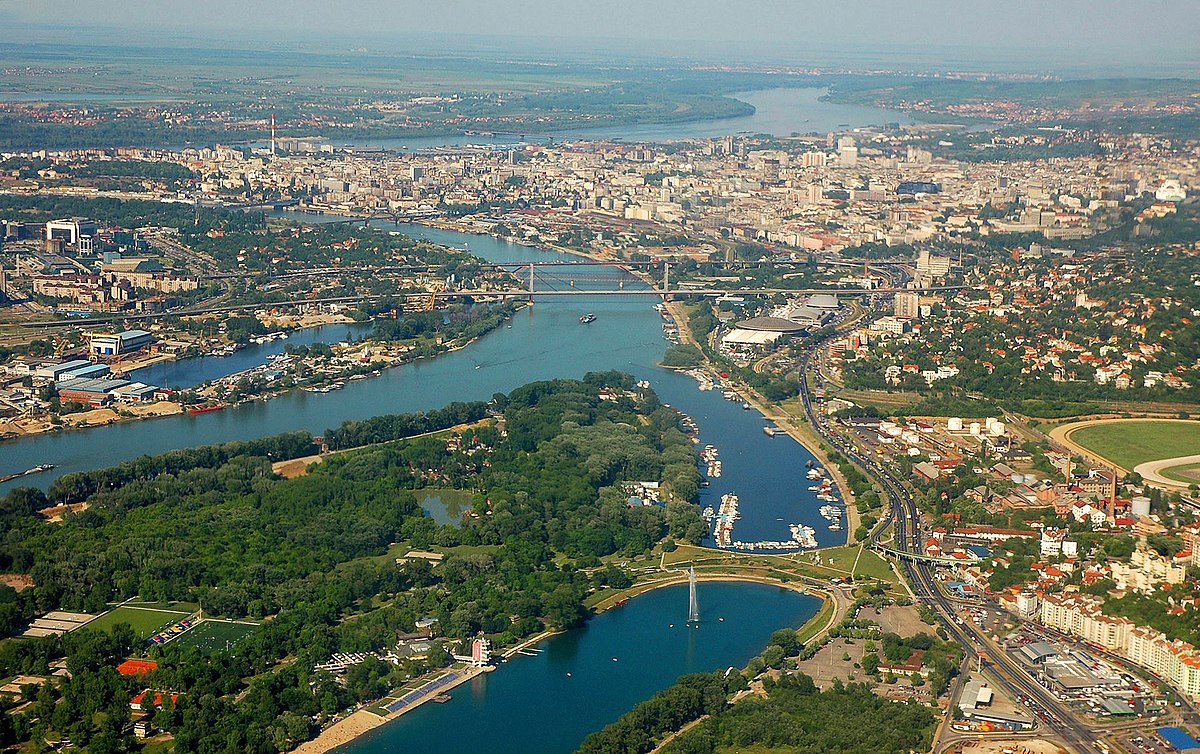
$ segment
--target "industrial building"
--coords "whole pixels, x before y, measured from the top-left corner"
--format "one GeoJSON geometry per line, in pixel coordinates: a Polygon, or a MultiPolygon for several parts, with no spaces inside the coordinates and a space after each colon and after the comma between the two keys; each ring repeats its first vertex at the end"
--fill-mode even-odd
{"type": "Polygon", "coordinates": [[[86,366],[82,366],[74,368],[60,375],[58,379],[60,383],[78,379],[99,379],[105,377],[110,374],[110,368],[104,364],[93,364],[89,362],[86,366]]]}
{"type": "Polygon", "coordinates": [[[59,399],[64,402],[73,401],[93,406],[99,406],[109,404],[114,399],[113,392],[133,384],[126,380],[92,379],[76,379],[60,383],[58,390],[59,399]]]}
{"type": "Polygon", "coordinates": [[[49,379],[57,382],[62,379],[64,375],[74,370],[89,366],[93,362],[79,359],[58,363],[44,364],[38,367],[34,373],[38,377],[49,379]]]}
{"type": "Polygon", "coordinates": [[[135,351],[151,344],[155,338],[152,334],[143,330],[128,330],[116,334],[106,333],[86,333],[89,343],[89,351],[93,354],[104,356],[114,356],[135,351]]]}
{"type": "Polygon", "coordinates": [[[982,678],[972,678],[963,688],[959,701],[959,705],[964,717],[977,722],[988,723],[1002,729],[1013,730],[1031,729],[1036,721],[1030,716],[1018,710],[1009,710],[992,708],[995,696],[993,691],[982,678]]]}

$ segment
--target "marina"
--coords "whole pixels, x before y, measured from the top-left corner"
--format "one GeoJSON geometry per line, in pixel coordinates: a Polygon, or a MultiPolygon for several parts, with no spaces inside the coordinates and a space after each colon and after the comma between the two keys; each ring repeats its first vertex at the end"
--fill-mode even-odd
{"type": "MultiPolygon", "coordinates": [[[[545,302],[518,312],[510,322],[460,350],[389,368],[370,378],[338,380],[343,386],[309,385],[321,392],[297,389],[270,399],[230,405],[199,405],[178,416],[22,438],[0,443],[0,452],[13,467],[29,468],[48,461],[58,467],[28,478],[0,483],[0,490],[23,482],[44,486],[63,473],[114,465],[155,447],[158,451],[252,438],[301,429],[318,434],[347,420],[440,407],[451,401],[484,399],[534,380],[583,376],[585,372],[621,369],[654,388],[663,402],[679,412],[681,427],[697,447],[720,446],[711,471],[701,482],[700,507],[718,509],[722,495],[735,494],[739,500],[736,539],[745,542],[791,542],[793,551],[803,548],[793,540],[788,525],[795,522],[817,529],[818,545],[843,541],[818,513],[820,502],[807,489],[803,474],[813,458],[804,447],[783,434],[774,438],[764,431],[760,414],[741,408],[746,401],[719,376],[699,369],[682,372],[658,367],[666,345],[661,326],[670,321],[666,306],[635,297],[605,296],[586,300],[584,311],[597,315],[585,338],[579,338],[580,303],[545,302]],[[788,490],[801,490],[800,504],[788,490]]],[[[137,379],[153,378],[156,384],[187,387],[254,369],[270,372],[286,362],[285,346],[344,341],[365,331],[371,325],[335,324],[290,332],[289,338],[249,344],[230,357],[185,359],[157,364],[138,371],[137,379]]],[[[422,226],[379,224],[419,239],[461,247],[495,263],[561,260],[561,255],[491,237],[422,226]]],[[[605,286],[604,277],[618,275],[610,268],[596,268],[594,285],[605,286]]],[[[710,526],[706,544],[717,542],[710,526]]]]}

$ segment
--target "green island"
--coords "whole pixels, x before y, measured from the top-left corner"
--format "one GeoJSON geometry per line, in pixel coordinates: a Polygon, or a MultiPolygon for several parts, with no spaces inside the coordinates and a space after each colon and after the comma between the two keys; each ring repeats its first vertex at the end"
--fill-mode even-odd
{"type": "Polygon", "coordinates": [[[115,750],[128,744],[128,698],[142,687],[173,688],[180,697],[154,713],[154,720],[183,750],[283,751],[313,736],[325,719],[448,662],[456,640],[484,633],[500,648],[587,620],[587,596],[597,587],[630,583],[623,571],[605,559],[643,555],[665,538],[694,542],[705,529],[693,502],[699,482],[690,440],[677,427],[679,416],[623,374],[609,373],[524,386],[489,403],[455,404],[443,410],[347,423],[324,434],[331,448],[371,447],[332,456],[291,480],[272,475],[271,462],[310,454],[313,438],[304,433],[169,453],[56,480],[47,493],[21,487],[3,498],[3,565],[8,572],[29,574],[36,586],[19,592],[0,586],[0,612],[8,632],[44,610],[103,612],[116,603],[119,619],[108,618],[60,637],[7,639],[0,646],[0,674],[44,677],[64,659],[73,675],[58,688],[48,682],[27,692],[33,703],[0,730],[6,745],[55,734],[115,750]],[[395,665],[371,659],[346,674],[344,686],[312,668],[337,652],[369,652],[383,648],[425,616],[438,619],[441,651],[395,665]],[[478,512],[461,526],[438,525],[422,514],[413,492],[429,485],[471,491],[478,512]],[[237,618],[240,629],[197,634],[199,640],[143,648],[142,637],[192,613],[170,599],[195,604],[209,619],[237,618]],[[625,480],[661,481],[667,490],[666,506],[629,507],[618,483],[625,480]],[[127,678],[112,669],[126,657],[143,655],[159,664],[149,677],[127,678]],[[36,514],[51,505],[70,506],[61,524],[46,523],[36,514]],[[440,562],[402,556],[415,551],[438,551],[440,562]],[[236,652],[220,651],[226,641],[236,641],[236,652]]]}

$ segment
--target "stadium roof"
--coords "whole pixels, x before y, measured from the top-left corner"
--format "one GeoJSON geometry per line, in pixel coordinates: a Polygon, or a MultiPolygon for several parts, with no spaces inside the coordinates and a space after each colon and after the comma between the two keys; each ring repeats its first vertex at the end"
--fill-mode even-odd
{"type": "Polygon", "coordinates": [[[806,326],[790,320],[773,317],[756,317],[735,323],[737,328],[747,330],[788,333],[794,333],[804,331],[806,326]]]}

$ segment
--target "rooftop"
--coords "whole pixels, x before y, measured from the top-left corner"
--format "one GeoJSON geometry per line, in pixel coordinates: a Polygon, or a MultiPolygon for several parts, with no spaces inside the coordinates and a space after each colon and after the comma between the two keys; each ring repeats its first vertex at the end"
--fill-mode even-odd
{"type": "Polygon", "coordinates": [[[737,328],[747,330],[787,333],[794,333],[803,331],[805,326],[794,321],[772,317],[755,317],[735,323],[737,328]]]}

